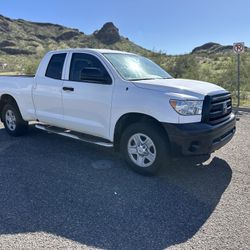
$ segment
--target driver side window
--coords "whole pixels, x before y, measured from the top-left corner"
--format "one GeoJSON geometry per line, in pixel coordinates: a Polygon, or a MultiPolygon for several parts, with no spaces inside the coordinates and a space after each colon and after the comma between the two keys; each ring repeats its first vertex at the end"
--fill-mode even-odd
{"type": "Polygon", "coordinates": [[[83,53],[74,53],[72,56],[70,68],[70,72],[69,79],[70,81],[85,82],[95,83],[102,84],[111,84],[112,80],[107,71],[99,59],[92,55],[83,53]]]}

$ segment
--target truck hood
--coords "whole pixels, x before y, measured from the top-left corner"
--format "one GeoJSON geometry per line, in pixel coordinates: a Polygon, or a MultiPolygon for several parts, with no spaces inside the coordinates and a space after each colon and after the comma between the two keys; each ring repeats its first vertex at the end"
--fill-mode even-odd
{"type": "Polygon", "coordinates": [[[224,89],[214,84],[206,82],[194,80],[182,79],[155,79],[153,80],[147,80],[133,81],[134,85],[141,88],[159,91],[168,93],[181,95],[188,96],[193,96],[199,98],[201,98],[209,94],[211,95],[223,93],[226,91],[224,89]]]}

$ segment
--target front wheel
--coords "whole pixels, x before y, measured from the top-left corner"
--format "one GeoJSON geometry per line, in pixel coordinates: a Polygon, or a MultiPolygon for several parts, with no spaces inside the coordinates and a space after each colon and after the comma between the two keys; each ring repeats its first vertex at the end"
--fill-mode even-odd
{"type": "Polygon", "coordinates": [[[156,174],[160,167],[167,164],[168,160],[168,151],[167,140],[161,130],[161,128],[154,124],[148,123],[136,123],[129,126],[124,132],[121,139],[121,146],[122,152],[127,162],[128,162],[132,169],[141,174],[146,175],[151,175],[156,174]]]}
{"type": "Polygon", "coordinates": [[[12,136],[20,136],[26,133],[28,129],[28,122],[27,122],[23,120],[19,110],[15,104],[11,103],[9,103],[4,106],[2,114],[2,119],[6,130],[8,134],[9,134],[12,136]]]}

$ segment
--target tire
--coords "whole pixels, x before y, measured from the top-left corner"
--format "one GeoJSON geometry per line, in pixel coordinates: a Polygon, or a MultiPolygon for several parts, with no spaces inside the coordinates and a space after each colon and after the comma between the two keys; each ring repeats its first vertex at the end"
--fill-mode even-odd
{"type": "Polygon", "coordinates": [[[28,129],[28,122],[24,121],[17,106],[13,103],[9,103],[5,105],[2,111],[2,118],[4,125],[5,128],[8,134],[15,137],[23,135],[27,133],[28,129]]]}
{"type": "Polygon", "coordinates": [[[134,171],[143,175],[155,175],[158,171],[158,170],[169,162],[169,156],[168,143],[166,138],[163,134],[160,127],[154,124],[148,123],[134,123],[127,128],[124,132],[121,137],[121,150],[123,155],[130,166],[134,171]]]}

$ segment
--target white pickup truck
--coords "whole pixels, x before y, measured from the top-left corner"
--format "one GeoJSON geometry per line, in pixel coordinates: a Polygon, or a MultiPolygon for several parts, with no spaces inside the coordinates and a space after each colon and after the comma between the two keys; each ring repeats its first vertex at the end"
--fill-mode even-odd
{"type": "Polygon", "coordinates": [[[151,61],[141,56],[125,52],[108,50],[86,49],[67,49],[47,53],[42,60],[35,76],[4,76],[0,77],[0,107],[1,119],[8,133],[13,136],[19,136],[28,131],[28,122],[37,121],[36,127],[51,132],[77,139],[113,148],[120,151],[133,169],[142,174],[155,174],[160,167],[168,164],[169,156],[207,156],[227,143],[233,136],[235,132],[235,117],[232,111],[231,94],[219,86],[210,83],[198,81],[172,78],[167,72],[151,61]]]}

